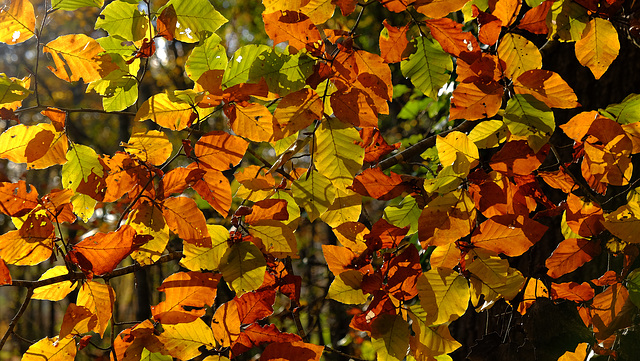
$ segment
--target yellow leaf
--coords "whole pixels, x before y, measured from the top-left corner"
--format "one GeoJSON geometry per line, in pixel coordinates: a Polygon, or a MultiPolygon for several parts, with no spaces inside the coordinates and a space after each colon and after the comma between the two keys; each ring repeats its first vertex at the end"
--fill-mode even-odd
{"type": "Polygon", "coordinates": [[[167,93],[160,93],[153,96],[146,101],[142,105],[138,110],[135,117],[135,121],[142,121],[150,119],[161,126],[173,130],[181,130],[191,125],[194,120],[195,115],[193,111],[193,106],[187,102],[181,101],[171,96],[167,93]]]}
{"type": "Polygon", "coordinates": [[[228,248],[229,232],[225,227],[218,225],[206,225],[211,239],[212,247],[199,247],[189,243],[183,243],[183,252],[184,256],[181,261],[181,265],[192,271],[211,270],[209,271],[218,270],[221,260],[228,248]]]}
{"type": "Polygon", "coordinates": [[[173,325],[161,325],[164,331],[157,337],[163,347],[162,353],[170,355],[181,360],[189,360],[201,354],[200,347],[204,347],[208,349],[215,349],[215,344],[212,329],[206,325],[202,319],[198,318],[194,322],[188,323],[180,323],[173,325]]]}
{"type": "MultiPolygon", "coordinates": [[[[55,301],[61,300],[76,288],[77,284],[73,283],[70,281],[63,281],[48,285],[39,287],[34,290],[33,299],[37,299],[55,301]]],[[[68,269],[64,266],[55,266],[44,273],[38,280],[42,280],[64,275],[68,274],[68,269]]]]}
{"type": "Polygon", "coordinates": [[[273,140],[274,134],[274,126],[276,123],[274,117],[264,105],[251,103],[245,106],[234,105],[229,111],[225,112],[230,119],[231,127],[237,135],[258,142],[273,140]]]}
{"type": "Polygon", "coordinates": [[[298,205],[304,208],[307,213],[309,218],[312,222],[327,210],[334,200],[336,191],[329,180],[317,171],[313,170],[309,173],[306,173],[297,180],[293,182],[292,189],[293,197],[298,205]]]}
{"type": "Polygon", "coordinates": [[[251,242],[245,241],[235,244],[227,249],[224,255],[220,261],[220,270],[226,282],[230,282],[232,289],[236,291],[236,295],[240,296],[245,293],[258,289],[263,284],[266,267],[266,262],[263,255],[257,247],[251,242]]]}
{"type": "Polygon", "coordinates": [[[110,321],[116,297],[114,290],[108,285],[93,281],[89,281],[84,283],[78,293],[77,302],[78,306],[83,306],[90,310],[90,312],[96,315],[99,322],[93,330],[99,334],[102,337],[110,321]]]}
{"type": "Polygon", "coordinates": [[[423,247],[430,246],[439,246],[448,244],[468,235],[475,226],[476,220],[476,215],[475,204],[466,191],[456,191],[434,198],[423,210],[419,219],[419,238],[423,247]]]}
{"type": "Polygon", "coordinates": [[[363,275],[360,271],[354,270],[348,270],[336,276],[330,286],[327,296],[328,299],[332,299],[345,304],[362,304],[366,302],[368,298],[368,294],[365,294],[360,287],[363,275]]]}
{"type": "Polygon", "coordinates": [[[470,296],[469,286],[466,279],[456,271],[450,269],[438,268],[424,273],[418,280],[418,293],[422,307],[426,312],[425,324],[430,325],[436,325],[450,322],[458,318],[466,312],[470,296]]]}
{"type": "Polygon", "coordinates": [[[430,326],[425,322],[427,315],[420,305],[416,305],[411,306],[409,315],[413,321],[412,326],[415,336],[412,336],[410,341],[412,350],[415,354],[416,360],[431,360],[437,356],[447,354],[453,352],[462,345],[454,339],[449,332],[447,324],[436,326],[430,326]]]}
{"type": "Polygon", "coordinates": [[[422,14],[432,18],[439,18],[444,17],[450,13],[458,10],[462,9],[464,5],[469,1],[467,0],[421,0],[413,4],[416,10],[422,14]]]}
{"type": "Polygon", "coordinates": [[[436,142],[436,146],[441,164],[444,166],[450,166],[455,162],[457,157],[456,154],[459,153],[463,154],[468,161],[470,170],[479,164],[479,154],[477,146],[473,142],[467,135],[458,131],[454,131],[446,135],[445,137],[437,136],[436,142]]]}
{"type": "Polygon", "coordinates": [[[160,131],[151,130],[146,132],[141,132],[132,134],[128,142],[121,144],[129,154],[135,155],[144,162],[148,162],[154,165],[159,166],[167,160],[171,154],[173,149],[171,143],[166,134],[160,131]]]}
{"type": "Polygon", "coordinates": [[[505,142],[509,133],[506,125],[500,120],[493,119],[491,120],[484,121],[475,126],[468,135],[469,139],[475,143],[477,147],[481,149],[494,148],[505,142]]]}
{"type": "Polygon", "coordinates": [[[29,169],[43,169],[58,164],[64,164],[66,161],[66,155],[68,147],[68,142],[67,137],[64,132],[58,132],[52,124],[45,123],[41,123],[33,126],[28,126],[21,124],[12,127],[8,129],[0,135],[0,158],[7,159],[15,163],[27,163],[29,169]]]}
{"type": "Polygon", "coordinates": [[[361,139],[358,131],[354,128],[343,123],[335,118],[329,118],[322,122],[320,127],[316,130],[314,163],[319,173],[328,178],[336,189],[344,190],[353,183],[354,176],[362,166],[364,159],[364,149],[357,144],[361,139]]]}
{"type": "Polygon", "coordinates": [[[29,0],[10,0],[10,5],[0,9],[0,42],[1,42],[11,45],[23,42],[29,39],[35,35],[35,15],[33,6],[29,0]]]}
{"type": "Polygon", "coordinates": [[[264,251],[271,254],[275,257],[280,258],[285,258],[289,256],[293,258],[299,258],[296,238],[291,229],[282,222],[274,220],[261,220],[250,226],[248,230],[251,235],[257,240],[262,243],[264,251]]]}
{"type": "Polygon", "coordinates": [[[49,66],[48,68],[59,78],[68,82],[77,81],[82,78],[85,83],[89,83],[103,78],[119,67],[113,63],[110,56],[105,54],[99,55],[105,51],[97,41],[86,35],[82,34],[63,35],[43,46],[43,52],[50,53],[54,61],[55,67],[49,66]]]}
{"type": "Polygon", "coordinates": [[[472,303],[478,312],[491,308],[500,297],[510,301],[518,294],[524,284],[525,279],[519,271],[508,266],[508,262],[487,251],[476,248],[468,253],[467,258],[467,268],[472,274],[470,279],[471,289],[471,299],[472,303]],[[484,296],[483,303],[479,303],[481,294],[484,296]]]}
{"type": "Polygon", "coordinates": [[[372,344],[377,354],[377,359],[381,361],[400,361],[405,358],[409,345],[409,338],[410,334],[409,325],[400,315],[386,314],[381,314],[376,317],[371,326],[371,330],[372,344]]]}
{"type": "Polygon", "coordinates": [[[44,360],[51,361],[74,361],[77,352],[74,337],[68,337],[61,339],[57,336],[53,338],[45,337],[29,347],[22,357],[21,361],[40,361],[44,360]]]}
{"type": "Polygon", "coordinates": [[[581,343],[576,346],[576,348],[573,352],[571,351],[567,351],[557,360],[560,361],[584,361],[587,355],[587,351],[589,348],[589,343],[581,343]]]}
{"type": "MultiPolygon", "coordinates": [[[[130,254],[134,260],[142,265],[149,265],[159,259],[165,249],[169,239],[169,228],[164,219],[162,212],[158,207],[153,205],[149,202],[143,202],[130,213],[127,224],[135,230],[137,235],[147,235],[152,236],[151,240],[138,248],[138,249],[130,254]]],[[[182,246],[186,248],[187,242],[182,246]]]]}
{"type": "MultiPolygon", "coordinates": [[[[298,10],[303,13],[309,17],[313,24],[321,24],[325,22],[330,19],[333,15],[335,8],[334,1],[330,0],[311,0],[307,1],[303,1],[302,3],[307,3],[298,10]]],[[[288,10],[296,10],[296,8],[291,9],[285,9],[288,10]]]]}
{"type": "Polygon", "coordinates": [[[279,102],[274,115],[282,133],[281,135],[283,138],[294,134],[300,130],[304,129],[310,125],[316,120],[322,118],[323,104],[321,99],[313,89],[305,88],[287,95],[279,102]]]}
{"type": "Polygon", "coordinates": [[[526,71],[534,69],[540,69],[542,66],[542,57],[536,45],[531,42],[524,37],[516,34],[506,33],[502,39],[498,48],[498,57],[506,63],[506,68],[504,71],[507,77],[514,79],[526,71]]]}
{"type": "Polygon", "coordinates": [[[336,189],[336,195],[333,202],[329,207],[319,218],[332,227],[336,227],[347,222],[355,222],[359,219],[362,209],[362,196],[349,189],[345,191],[339,190],[336,189]]]}
{"type": "Polygon", "coordinates": [[[53,240],[53,232],[48,238],[35,241],[27,239],[20,235],[20,231],[14,230],[6,233],[0,236],[0,256],[7,264],[20,265],[35,265],[47,259],[51,256],[54,247],[53,240]]]}
{"type": "Polygon", "coordinates": [[[582,38],[576,42],[575,47],[576,57],[582,65],[588,67],[594,75],[595,79],[599,79],[605,72],[618,55],[620,49],[620,45],[617,32],[614,26],[609,21],[599,17],[594,17],[587,25],[582,34],[582,38]]]}

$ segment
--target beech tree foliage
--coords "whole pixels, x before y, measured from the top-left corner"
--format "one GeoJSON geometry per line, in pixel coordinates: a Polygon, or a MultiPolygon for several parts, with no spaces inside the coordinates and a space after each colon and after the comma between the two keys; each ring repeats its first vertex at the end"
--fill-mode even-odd
{"type": "MultiPolygon", "coordinates": [[[[604,79],[615,61],[637,64],[638,59],[620,59],[621,42],[633,47],[638,38],[640,11],[634,0],[263,0],[252,5],[261,15],[247,44],[239,46],[222,30],[230,19],[208,0],[54,0],[48,1],[10,0],[0,10],[0,40],[10,52],[29,51],[28,76],[0,73],[0,155],[6,167],[22,171],[1,175],[0,208],[7,231],[0,236],[0,289],[22,297],[10,320],[1,323],[0,349],[14,343],[23,360],[203,360],[247,359],[305,361],[324,359],[435,360],[465,359],[584,360],[588,354],[631,361],[638,351],[640,192],[636,158],[640,150],[640,95],[634,94],[601,108],[581,103],[577,86],[545,66],[556,48],[569,48],[594,81],[604,79]],[[114,284],[134,272],[155,269],[165,272],[143,319],[123,319],[114,312],[123,294],[114,284]],[[41,301],[64,301],[64,314],[53,334],[25,335],[20,332],[26,310],[41,301]],[[153,61],[167,44],[179,45],[181,88],[161,84],[145,97],[145,80],[158,68],[153,61]],[[128,137],[112,144],[99,133],[77,136],[78,118],[95,114],[127,124],[128,137]],[[95,108],[60,103],[45,78],[54,74],[60,87],[67,83],[101,100],[95,108]],[[94,32],[80,33],[57,22],[67,12],[92,24],[94,32]],[[350,329],[325,329],[329,303],[350,329]],[[313,286],[302,274],[319,265],[326,270],[325,283],[313,286]],[[426,130],[410,137],[393,128],[404,119],[409,129],[419,123],[426,130]],[[488,329],[500,306],[501,330],[488,329]],[[465,325],[485,329],[465,338],[465,325]],[[39,277],[29,270],[40,264],[49,265],[39,277]],[[323,224],[327,233],[320,238],[313,232],[323,224]],[[330,333],[346,335],[338,343],[330,333]]],[[[131,279],[122,289],[141,287],[131,279]]]]}

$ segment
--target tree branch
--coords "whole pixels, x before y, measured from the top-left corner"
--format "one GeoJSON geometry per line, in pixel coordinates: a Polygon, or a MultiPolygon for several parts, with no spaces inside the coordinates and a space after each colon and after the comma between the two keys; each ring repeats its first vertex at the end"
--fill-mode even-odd
{"type": "Polygon", "coordinates": [[[25,311],[32,297],[34,292],[34,288],[30,288],[27,290],[27,294],[20,308],[16,314],[12,319],[0,342],[0,350],[2,349],[8,338],[12,333],[15,326],[22,315],[25,311]]]}

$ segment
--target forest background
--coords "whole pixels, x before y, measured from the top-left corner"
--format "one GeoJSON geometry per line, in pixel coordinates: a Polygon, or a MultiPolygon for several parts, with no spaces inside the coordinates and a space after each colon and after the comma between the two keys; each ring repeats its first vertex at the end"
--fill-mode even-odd
{"type": "Polygon", "coordinates": [[[640,150],[640,5],[633,0],[411,0],[365,1],[342,0],[188,1],[17,0],[4,2],[0,14],[0,221],[0,359],[57,360],[285,359],[290,360],[539,360],[632,359],[640,353],[638,243],[640,224],[637,154],[640,150]]]}

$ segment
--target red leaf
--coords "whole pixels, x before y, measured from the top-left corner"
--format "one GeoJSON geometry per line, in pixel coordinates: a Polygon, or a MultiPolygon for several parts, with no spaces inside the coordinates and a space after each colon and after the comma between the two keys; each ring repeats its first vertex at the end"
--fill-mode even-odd
{"type": "Polygon", "coordinates": [[[9,285],[12,283],[12,279],[8,268],[6,264],[2,258],[0,258],[0,285],[9,285]]]}
{"type": "Polygon", "coordinates": [[[171,4],[165,8],[157,19],[157,29],[158,35],[163,37],[169,41],[173,40],[176,29],[177,19],[177,15],[174,8],[173,4],[171,4]]]}
{"type": "Polygon", "coordinates": [[[397,247],[404,238],[408,232],[410,227],[400,228],[389,223],[381,217],[373,226],[370,233],[364,237],[369,248],[376,250],[382,248],[392,248],[397,247]]]}
{"type": "Polygon", "coordinates": [[[526,175],[530,174],[540,166],[544,160],[549,149],[548,145],[544,146],[538,153],[534,153],[528,144],[526,140],[520,140],[516,141],[511,141],[506,143],[501,150],[492,157],[490,164],[493,169],[508,176],[521,175],[526,175]]]}
{"type": "Polygon", "coordinates": [[[323,346],[301,342],[281,343],[283,342],[275,342],[266,346],[260,357],[259,361],[267,361],[271,360],[276,361],[318,361],[322,355],[324,348],[323,346]]]}
{"type": "Polygon", "coordinates": [[[417,285],[418,279],[422,274],[422,269],[420,263],[420,257],[417,248],[410,243],[403,252],[393,258],[389,261],[386,277],[386,285],[385,289],[395,298],[402,301],[407,301],[415,297],[418,293],[417,285]]]}

